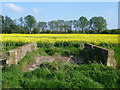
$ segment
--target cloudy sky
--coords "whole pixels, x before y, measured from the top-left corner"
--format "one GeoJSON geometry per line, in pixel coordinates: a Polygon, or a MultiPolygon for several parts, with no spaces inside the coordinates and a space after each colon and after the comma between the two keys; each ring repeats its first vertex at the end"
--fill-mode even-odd
{"type": "Polygon", "coordinates": [[[2,14],[5,15],[9,16],[13,19],[17,19],[21,17],[24,17],[28,15],[33,15],[37,20],[38,21],[44,21],[59,20],[63,19],[64,20],[77,20],[79,17],[84,16],[88,18],[88,20],[92,17],[96,16],[100,16],[104,17],[107,21],[108,25],[108,29],[111,29],[118,28],[118,2],[3,2],[2,5],[2,14]]]}

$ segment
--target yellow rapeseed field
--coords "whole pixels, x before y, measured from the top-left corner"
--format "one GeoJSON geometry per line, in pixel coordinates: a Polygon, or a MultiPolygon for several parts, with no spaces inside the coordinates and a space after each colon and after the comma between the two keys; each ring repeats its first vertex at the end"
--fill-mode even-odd
{"type": "Polygon", "coordinates": [[[1,38],[0,41],[3,42],[13,41],[14,42],[28,42],[26,43],[33,42],[39,42],[43,43],[46,42],[50,43],[61,42],[67,41],[68,42],[74,41],[72,42],[79,42],[84,41],[90,43],[98,43],[96,44],[103,43],[113,43],[117,44],[119,43],[118,40],[118,34],[0,34],[1,38]]]}

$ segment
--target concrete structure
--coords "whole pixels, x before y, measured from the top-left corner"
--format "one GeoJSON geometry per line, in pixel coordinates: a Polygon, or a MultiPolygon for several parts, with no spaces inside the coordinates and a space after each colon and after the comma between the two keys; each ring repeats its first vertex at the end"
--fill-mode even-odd
{"type": "MultiPolygon", "coordinates": [[[[114,52],[115,51],[104,48],[94,45],[86,43],[84,45],[83,53],[82,53],[84,57],[84,63],[85,61],[85,60],[89,62],[89,61],[93,62],[95,61],[102,64],[112,67],[116,67],[116,60],[114,58],[114,52]]],[[[36,50],[37,46],[37,43],[31,43],[24,45],[14,49],[10,50],[7,52],[0,55],[0,59],[1,57],[0,64],[1,62],[2,60],[2,63],[9,64],[18,64],[19,61],[25,56],[27,52],[31,51],[36,50]]],[[[34,60],[40,60],[41,62],[44,61],[42,62],[46,61],[50,61],[50,58],[50,57],[44,57],[44,60],[43,57],[39,57],[39,56],[34,60]]],[[[60,57],[55,58],[55,60],[52,56],[51,58],[54,59],[53,61],[58,59],[60,57]]],[[[69,57],[67,58],[68,60],[69,58],[69,57]]],[[[64,59],[65,59],[65,58],[61,58],[64,59]]]]}
{"type": "Polygon", "coordinates": [[[91,55],[93,60],[95,60],[99,63],[101,63],[108,66],[112,67],[116,67],[116,60],[114,58],[114,52],[115,51],[104,48],[94,45],[85,43],[84,47],[85,51],[85,54],[88,54],[85,56],[90,56],[91,55]],[[91,53],[90,54],[90,52],[91,52],[91,53]]]}
{"type": "Polygon", "coordinates": [[[6,64],[17,64],[18,62],[19,61],[25,56],[27,52],[35,50],[37,47],[37,43],[31,43],[24,45],[14,49],[10,50],[7,52],[1,55],[1,58],[4,60],[6,60],[6,64]]]}

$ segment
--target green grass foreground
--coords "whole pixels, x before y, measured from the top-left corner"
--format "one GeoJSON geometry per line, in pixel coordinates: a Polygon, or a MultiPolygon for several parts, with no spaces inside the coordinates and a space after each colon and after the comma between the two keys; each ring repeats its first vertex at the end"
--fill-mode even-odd
{"type": "Polygon", "coordinates": [[[120,88],[120,71],[116,69],[113,69],[102,65],[96,64],[81,65],[77,65],[69,63],[65,64],[62,62],[54,62],[52,63],[46,63],[41,65],[40,67],[33,71],[29,72],[22,72],[19,67],[20,66],[13,65],[9,66],[5,66],[2,70],[3,83],[2,87],[5,88],[120,88]]]}
{"type": "MultiPolygon", "coordinates": [[[[60,43],[51,44],[43,43],[45,44],[38,43],[38,49],[34,51],[30,52],[27,52],[26,56],[17,64],[19,65],[10,65],[12,66],[5,65],[2,69],[2,87],[5,88],[120,88],[120,69],[114,69],[103,65],[91,63],[92,64],[86,64],[78,65],[71,63],[58,62],[46,63],[40,65],[40,67],[35,70],[30,72],[26,72],[22,71],[22,68],[26,65],[34,62],[33,56],[51,56],[57,53],[63,56],[68,56],[72,55],[75,56],[80,55],[80,50],[82,50],[84,46],[84,42],[76,43],[67,43],[69,42],[64,43],[58,42],[60,43]]],[[[100,44],[98,45],[106,48],[111,49],[115,51],[115,56],[116,60],[120,60],[118,55],[120,54],[118,49],[118,45],[114,44],[100,44]]],[[[10,42],[8,43],[3,43],[4,45],[3,50],[6,51],[19,46],[24,45],[24,43],[20,43],[10,42]]]]}

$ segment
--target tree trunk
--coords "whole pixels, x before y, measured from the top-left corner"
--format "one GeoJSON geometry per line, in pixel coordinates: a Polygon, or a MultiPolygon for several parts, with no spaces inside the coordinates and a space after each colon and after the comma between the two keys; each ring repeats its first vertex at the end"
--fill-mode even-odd
{"type": "Polygon", "coordinates": [[[82,29],[82,33],[84,33],[83,28],[82,29]]]}
{"type": "Polygon", "coordinates": [[[30,27],[29,33],[31,34],[31,29],[30,27]]]}

